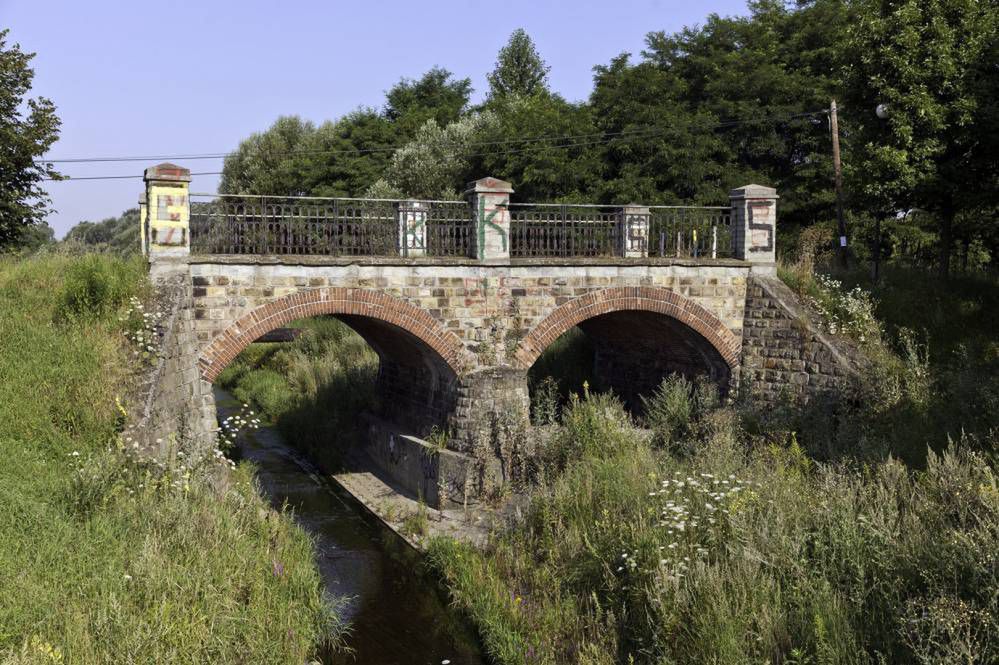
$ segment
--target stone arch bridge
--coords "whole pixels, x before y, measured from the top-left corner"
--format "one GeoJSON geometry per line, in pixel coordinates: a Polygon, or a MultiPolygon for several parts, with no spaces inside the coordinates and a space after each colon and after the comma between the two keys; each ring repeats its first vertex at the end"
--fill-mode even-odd
{"type": "Polygon", "coordinates": [[[800,326],[803,314],[790,293],[775,278],[776,192],[754,184],[731,191],[727,205],[715,207],[556,205],[511,203],[512,185],[490,177],[471,183],[464,201],[401,201],[199,195],[188,192],[189,171],[173,164],[147,168],[140,206],[143,246],[154,282],[173,294],[161,365],[146,404],[149,437],[180,431],[195,439],[208,438],[217,426],[211,384],[242,349],[268,332],[304,317],[332,315],[349,325],[376,351],[380,361],[377,386],[381,408],[371,419],[371,455],[433,504],[443,475],[461,476],[466,455],[499,417],[526,416],[529,405],[527,370],[561,334],[577,326],[593,341],[595,371],[602,383],[633,404],[669,374],[708,375],[727,391],[743,389],[770,400],[784,390],[803,396],[831,387],[844,373],[844,359],[820,333],[800,326]],[[411,478],[425,453],[420,438],[436,426],[452,431],[449,449],[426,478],[411,478]],[[416,459],[407,470],[399,455],[416,459]]]}

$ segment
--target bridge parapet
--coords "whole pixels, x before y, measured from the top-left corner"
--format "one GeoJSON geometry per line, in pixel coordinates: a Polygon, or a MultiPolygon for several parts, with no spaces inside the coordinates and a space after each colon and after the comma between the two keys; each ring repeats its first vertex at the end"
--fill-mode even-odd
{"type": "Polygon", "coordinates": [[[586,204],[510,203],[511,184],[491,177],[470,183],[465,200],[406,200],[199,194],[188,194],[189,170],[170,163],[147,168],[142,219],[144,246],[151,261],[196,255],[405,258],[461,258],[492,265],[514,259],[711,259],[734,258],[762,267],[773,266],[776,229],[776,191],[752,184],[732,191],[728,206],[663,206],[586,204]]]}

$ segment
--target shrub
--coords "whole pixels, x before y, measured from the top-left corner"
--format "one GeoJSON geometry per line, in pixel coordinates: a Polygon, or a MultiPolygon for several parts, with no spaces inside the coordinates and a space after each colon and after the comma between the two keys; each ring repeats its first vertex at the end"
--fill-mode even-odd
{"type": "Polygon", "coordinates": [[[140,284],[141,266],[137,260],[124,260],[116,257],[105,255],[89,254],[69,263],[62,288],[60,303],[57,313],[60,318],[89,318],[100,319],[118,311],[131,296],[135,295],[140,284]]]}
{"type": "Polygon", "coordinates": [[[562,414],[562,424],[557,433],[545,446],[543,463],[548,468],[560,470],[578,460],[609,455],[630,446],[631,438],[628,429],[631,421],[620,400],[611,394],[606,393],[591,395],[584,383],[584,396],[572,395],[562,414]]]}
{"type": "Polygon", "coordinates": [[[551,376],[547,376],[537,384],[531,392],[531,419],[533,424],[541,426],[554,424],[558,417],[560,399],[558,381],[551,376]]]}
{"type": "Polygon", "coordinates": [[[681,375],[671,375],[663,380],[650,397],[640,396],[643,406],[645,423],[653,432],[653,441],[655,445],[669,449],[676,453],[680,452],[678,444],[684,441],[689,441],[706,415],[718,406],[719,398],[717,387],[704,377],[698,377],[695,381],[691,381],[681,375]]]}

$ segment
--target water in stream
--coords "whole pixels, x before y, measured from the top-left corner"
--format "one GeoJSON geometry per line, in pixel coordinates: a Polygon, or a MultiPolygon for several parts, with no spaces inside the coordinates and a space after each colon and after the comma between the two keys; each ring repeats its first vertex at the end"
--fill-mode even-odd
{"type": "MultiPolygon", "coordinates": [[[[371,516],[361,505],[283,440],[276,429],[264,426],[240,436],[236,456],[255,462],[261,488],[276,508],[287,502],[297,522],[315,538],[315,558],[328,593],[351,598],[342,612],[351,629],[347,642],[353,654],[322,655],[322,663],[356,663],[364,665],[439,665],[446,660],[455,665],[484,663],[473,633],[447,606],[435,581],[420,572],[420,556],[396,535],[371,516]]],[[[216,389],[216,401],[221,419],[238,411],[239,404],[226,392],[216,389]]]]}

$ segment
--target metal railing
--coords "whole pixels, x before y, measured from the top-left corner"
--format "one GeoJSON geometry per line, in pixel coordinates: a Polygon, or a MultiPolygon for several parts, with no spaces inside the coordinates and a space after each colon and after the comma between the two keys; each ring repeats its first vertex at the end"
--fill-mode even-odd
{"type": "Polygon", "coordinates": [[[676,258],[724,258],[733,256],[731,221],[731,207],[650,206],[650,214],[648,238],[648,253],[649,257],[676,258]]]}
{"type": "MultiPolygon", "coordinates": [[[[475,209],[465,201],[447,201],[191,194],[190,245],[191,254],[447,257],[475,257],[477,225],[475,209]]],[[[651,258],[721,258],[733,256],[730,207],[650,206],[646,224],[641,219],[645,213],[638,213],[640,231],[634,236],[636,213],[617,206],[578,204],[509,204],[509,251],[511,258],[629,257],[625,245],[634,251],[639,244],[651,258]]]]}
{"type": "Polygon", "coordinates": [[[199,254],[266,254],[279,255],[390,256],[398,254],[397,239],[398,230],[396,209],[392,202],[372,200],[276,197],[243,195],[235,196],[218,196],[206,201],[197,201],[202,195],[191,195],[191,252],[199,254]]]}
{"type": "Polygon", "coordinates": [[[404,200],[192,194],[190,229],[192,254],[245,254],[351,256],[394,256],[416,254],[415,250],[433,256],[470,256],[475,220],[467,203],[462,201],[414,201],[404,200]],[[401,223],[408,216],[419,237],[406,237],[407,230],[401,223]]]}
{"type": "MultiPolygon", "coordinates": [[[[437,256],[472,257],[474,248],[475,218],[474,212],[469,204],[463,201],[423,201],[418,203],[426,207],[425,256],[437,256]]],[[[412,205],[412,202],[400,202],[400,206],[412,205]]]]}
{"type": "Polygon", "coordinates": [[[515,258],[546,257],[604,257],[619,256],[622,252],[620,215],[616,208],[584,205],[540,204],[510,204],[510,255],[515,258]]]}

